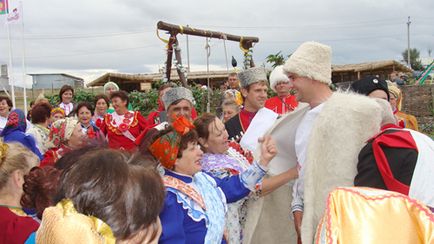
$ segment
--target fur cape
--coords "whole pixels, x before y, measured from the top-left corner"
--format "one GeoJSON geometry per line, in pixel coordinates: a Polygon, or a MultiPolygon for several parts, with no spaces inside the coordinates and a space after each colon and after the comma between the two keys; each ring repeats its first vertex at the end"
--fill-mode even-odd
{"type": "Polygon", "coordinates": [[[382,113],[381,108],[377,102],[373,99],[365,96],[346,93],[335,92],[327,101],[314,123],[308,145],[307,150],[306,166],[304,178],[304,213],[301,230],[303,243],[313,243],[315,232],[320,219],[325,211],[326,201],[328,194],[337,187],[353,186],[354,182],[354,178],[357,172],[358,154],[368,139],[377,134],[380,130],[382,119],[382,113]]]}

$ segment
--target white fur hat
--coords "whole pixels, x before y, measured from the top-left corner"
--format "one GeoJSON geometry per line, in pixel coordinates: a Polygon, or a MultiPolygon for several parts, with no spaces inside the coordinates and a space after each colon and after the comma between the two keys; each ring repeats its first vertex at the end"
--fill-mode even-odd
{"type": "Polygon", "coordinates": [[[305,42],[299,46],[295,52],[291,55],[285,63],[283,67],[284,72],[289,73],[293,73],[299,76],[308,78],[328,84],[331,84],[331,47],[317,42],[305,42]]]}
{"type": "Polygon", "coordinates": [[[287,82],[291,83],[287,75],[284,73],[282,64],[278,66],[276,66],[270,74],[269,78],[270,82],[270,88],[276,91],[275,86],[279,83],[283,82],[287,82]]]}

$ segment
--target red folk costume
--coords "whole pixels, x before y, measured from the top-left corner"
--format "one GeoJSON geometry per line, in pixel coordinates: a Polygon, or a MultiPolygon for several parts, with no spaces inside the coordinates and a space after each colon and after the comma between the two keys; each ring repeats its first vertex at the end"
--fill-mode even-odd
{"type": "Polygon", "coordinates": [[[43,160],[41,160],[40,165],[42,167],[49,165],[54,166],[57,160],[61,158],[65,154],[72,150],[66,145],[71,136],[76,126],[79,122],[73,118],[67,118],[65,119],[61,119],[53,123],[50,129],[50,133],[48,139],[48,146],[50,149],[46,151],[43,157],[43,160]]]}
{"type": "Polygon", "coordinates": [[[289,95],[283,99],[277,96],[268,99],[265,103],[265,107],[281,115],[292,111],[298,106],[298,103],[295,96],[291,95],[289,95]]]}
{"type": "Polygon", "coordinates": [[[108,142],[109,147],[114,149],[118,149],[130,151],[134,150],[137,146],[135,142],[137,137],[148,127],[148,123],[144,117],[140,113],[136,111],[129,111],[123,115],[118,115],[115,111],[111,114],[106,114],[100,128],[102,132],[106,135],[108,142]]]}

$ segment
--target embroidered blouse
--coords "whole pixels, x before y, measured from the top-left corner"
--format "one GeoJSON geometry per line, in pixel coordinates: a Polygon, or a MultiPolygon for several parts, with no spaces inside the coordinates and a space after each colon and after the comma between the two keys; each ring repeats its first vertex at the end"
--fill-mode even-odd
{"type": "Polygon", "coordinates": [[[256,184],[264,176],[266,172],[264,168],[255,162],[251,167],[242,174],[222,179],[214,178],[203,172],[196,173],[193,177],[180,174],[166,169],[164,179],[167,192],[164,207],[160,217],[163,227],[163,231],[159,243],[226,243],[223,236],[225,221],[226,203],[231,203],[243,198],[248,195],[250,191],[254,190],[256,184]]]}

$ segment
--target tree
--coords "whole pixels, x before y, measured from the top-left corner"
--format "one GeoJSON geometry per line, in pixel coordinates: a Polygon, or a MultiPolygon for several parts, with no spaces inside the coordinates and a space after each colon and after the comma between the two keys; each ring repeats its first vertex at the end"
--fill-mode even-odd
{"type": "Polygon", "coordinates": [[[279,65],[283,65],[285,61],[283,54],[282,55],[280,50],[279,52],[275,54],[271,54],[266,57],[266,62],[271,64],[273,68],[274,68],[279,65]]]}
{"type": "MultiPolygon", "coordinates": [[[[423,67],[420,58],[420,51],[415,48],[410,48],[410,64],[412,69],[415,70],[423,70],[423,67]]],[[[403,58],[406,63],[408,63],[408,55],[407,50],[409,49],[405,49],[405,50],[402,54],[403,58]]]]}

